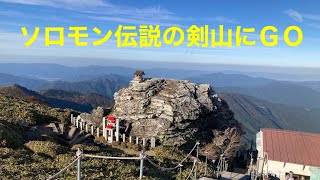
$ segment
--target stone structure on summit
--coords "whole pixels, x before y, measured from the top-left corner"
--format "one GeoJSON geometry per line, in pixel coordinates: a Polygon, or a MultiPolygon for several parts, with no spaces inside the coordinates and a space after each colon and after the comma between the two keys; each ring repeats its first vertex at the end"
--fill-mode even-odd
{"type": "Polygon", "coordinates": [[[197,85],[185,80],[180,80],[153,78],[143,79],[144,72],[140,71],[141,78],[137,78],[137,74],[128,87],[120,90],[114,95],[115,103],[112,114],[118,118],[127,122],[129,128],[127,133],[134,136],[145,137],[158,137],[161,144],[165,145],[183,147],[189,147],[199,140],[202,146],[201,152],[210,153],[213,159],[223,153],[227,156],[231,156],[234,150],[240,143],[240,138],[243,132],[240,124],[234,119],[233,114],[224,100],[220,99],[210,85],[206,84],[197,85]]]}

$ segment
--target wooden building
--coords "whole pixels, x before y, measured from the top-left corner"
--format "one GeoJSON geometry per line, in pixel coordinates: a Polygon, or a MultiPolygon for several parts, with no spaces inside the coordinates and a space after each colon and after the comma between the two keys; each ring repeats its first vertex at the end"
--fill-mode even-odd
{"type": "Polygon", "coordinates": [[[273,175],[277,177],[281,180],[291,179],[300,180],[320,180],[320,134],[293,131],[263,128],[257,134],[256,142],[256,146],[258,151],[258,159],[257,163],[258,171],[264,174],[269,174],[273,175]]]}

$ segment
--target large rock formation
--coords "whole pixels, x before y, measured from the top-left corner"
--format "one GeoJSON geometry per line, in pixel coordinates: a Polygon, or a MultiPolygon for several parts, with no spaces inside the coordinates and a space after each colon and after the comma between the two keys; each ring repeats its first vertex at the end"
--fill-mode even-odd
{"type": "Polygon", "coordinates": [[[86,123],[96,125],[94,126],[99,126],[101,124],[103,117],[109,114],[111,110],[111,108],[105,108],[98,106],[97,108],[92,110],[91,114],[87,113],[81,113],[78,118],[80,118],[86,122],[86,123]]]}
{"type": "Polygon", "coordinates": [[[234,120],[232,111],[230,111],[228,105],[221,99],[217,95],[212,89],[210,85],[206,84],[197,85],[184,80],[170,80],[154,78],[142,81],[132,80],[128,88],[124,88],[114,94],[115,100],[115,104],[113,114],[119,118],[127,121],[130,125],[130,134],[139,137],[157,137],[163,145],[173,145],[181,147],[191,147],[196,141],[200,141],[204,148],[203,151],[208,151],[214,156],[226,151],[230,151],[229,156],[234,148],[239,145],[239,142],[242,131],[238,122],[234,120]],[[210,149],[205,148],[210,144],[210,149]]]}

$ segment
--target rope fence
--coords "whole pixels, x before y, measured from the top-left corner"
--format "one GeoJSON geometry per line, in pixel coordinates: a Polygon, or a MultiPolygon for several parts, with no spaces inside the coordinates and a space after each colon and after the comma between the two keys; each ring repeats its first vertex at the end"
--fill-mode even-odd
{"type": "Polygon", "coordinates": [[[193,164],[192,168],[189,174],[186,179],[187,180],[189,179],[192,174],[192,172],[193,172],[196,165],[196,159],[193,164]]]}
{"type": "Polygon", "coordinates": [[[78,157],[68,165],[59,171],[59,172],[52,176],[49,176],[48,180],[51,180],[55,178],[66,170],[72,165],[76,162],[82,157],[80,156],[78,157]]]}
{"type": "Polygon", "coordinates": [[[86,157],[89,158],[109,159],[112,160],[140,160],[140,175],[139,179],[141,180],[143,175],[143,168],[144,160],[146,160],[152,165],[159,169],[163,170],[164,171],[171,171],[180,168],[180,172],[183,165],[182,165],[188,158],[196,149],[197,156],[195,160],[193,161],[193,165],[190,173],[187,177],[187,179],[189,179],[193,171],[194,173],[195,178],[197,178],[196,169],[196,165],[198,164],[199,160],[198,161],[199,148],[198,148],[200,144],[201,143],[197,142],[196,143],[191,150],[176,166],[168,168],[169,167],[163,167],[154,162],[153,160],[146,156],[144,152],[142,150],[139,157],[122,157],[104,156],[88,154],[84,154],[79,148],[76,154],[77,158],[57,173],[51,176],[49,176],[48,180],[51,180],[55,178],[65,171],[71,166],[77,162],[77,180],[81,180],[81,159],[86,157]]]}
{"type": "Polygon", "coordinates": [[[182,164],[178,164],[177,166],[170,168],[162,167],[158,165],[149,158],[147,156],[146,159],[149,163],[158,168],[164,171],[169,171],[174,170],[178,168],[184,166],[182,164]]]}
{"type": "Polygon", "coordinates": [[[199,144],[201,143],[197,142],[192,149],[183,160],[179,162],[177,166],[170,168],[162,167],[158,165],[149,158],[148,157],[146,158],[150,164],[151,164],[156,167],[162,170],[167,171],[175,170],[176,169],[183,166],[182,163],[187,160],[188,157],[190,156],[197,146],[201,145],[199,144]]]}
{"type": "Polygon", "coordinates": [[[119,160],[139,160],[142,158],[140,157],[115,157],[101,156],[95,155],[83,154],[84,157],[98,158],[102,159],[106,159],[119,160]]]}

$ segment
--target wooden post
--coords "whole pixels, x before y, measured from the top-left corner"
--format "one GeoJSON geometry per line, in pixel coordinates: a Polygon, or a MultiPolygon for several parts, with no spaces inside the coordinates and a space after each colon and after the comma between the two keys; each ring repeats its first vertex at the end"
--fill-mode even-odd
{"type": "Polygon", "coordinates": [[[205,152],[206,156],[205,161],[205,170],[204,174],[206,177],[207,173],[207,158],[208,160],[207,156],[208,152],[206,150],[205,152]]]}
{"type": "Polygon", "coordinates": [[[80,119],[80,129],[82,132],[83,128],[83,123],[80,119]]]}
{"type": "Polygon", "coordinates": [[[109,138],[108,140],[109,136],[106,128],[103,130],[106,132],[102,133],[106,135],[104,137],[107,142],[109,142],[109,138]]]}
{"type": "Polygon", "coordinates": [[[107,137],[106,130],[106,119],[107,118],[103,117],[103,130],[102,128],[103,132],[103,137],[107,138],[105,137],[107,137]]]}
{"type": "Polygon", "coordinates": [[[73,114],[71,114],[71,124],[73,125],[74,124],[73,121],[73,114]]]}
{"type": "Polygon", "coordinates": [[[141,139],[143,140],[143,147],[147,146],[146,145],[146,139],[145,138],[141,139]]]}
{"type": "Polygon", "coordinates": [[[136,143],[138,146],[139,142],[139,137],[136,137],[136,143]]]}
{"type": "Polygon", "coordinates": [[[123,141],[124,143],[125,141],[125,135],[124,133],[122,137],[123,141]]]}
{"type": "Polygon", "coordinates": [[[79,128],[79,121],[77,117],[76,120],[76,127],[79,128]]]}
{"type": "Polygon", "coordinates": [[[114,134],[113,129],[109,130],[111,131],[110,141],[108,141],[112,143],[113,142],[113,138],[114,134]]]}
{"type": "Polygon", "coordinates": [[[77,160],[77,180],[81,180],[81,158],[82,152],[78,147],[78,151],[76,152],[76,156],[80,158],[77,160]]]}
{"type": "Polygon", "coordinates": [[[140,154],[141,159],[140,163],[140,167],[139,180],[142,180],[143,176],[143,166],[145,157],[143,149],[140,154]]]}
{"type": "Polygon", "coordinates": [[[132,136],[129,136],[129,143],[132,143],[132,136]]]}
{"type": "Polygon", "coordinates": [[[116,135],[115,133],[116,137],[116,142],[119,142],[119,134],[120,136],[119,127],[119,119],[116,119],[116,135]]]}
{"type": "Polygon", "coordinates": [[[96,134],[97,132],[97,137],[101,136],[100,135],[100,130],[98,126],[96,130],[97,131],[96,134]]]}
{"type": "Polygon", "coordinates": [[[95,126],[91,125],[91,134],[94,135],[94,127],[95,126]]]}
{"type": "Polygon", "coordinates": [[[151,140],[151,148],[155,148],[155,141],[156,141],[154,137],[152,137],[151,140]]]}
{"type": "Polygon", "coordinates": [[[199,144],[201,143],[197,142],[197,146],[196,149],[197,147],[196,152],[196,158],[195,163],[197,163],[195,167],[194,174],[195,179],[197,179],[197,167],[199,155],[199,144]]]}

